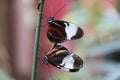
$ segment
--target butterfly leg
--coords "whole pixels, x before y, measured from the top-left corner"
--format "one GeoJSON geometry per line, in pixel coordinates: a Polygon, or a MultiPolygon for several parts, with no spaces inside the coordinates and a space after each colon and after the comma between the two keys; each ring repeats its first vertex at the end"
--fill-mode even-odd
{"type": "Polygon", "coordinates": [[[55,48],[57,45],[57,43],[53,43],[53,45],[51,49],[51,50],[55,48]]]}

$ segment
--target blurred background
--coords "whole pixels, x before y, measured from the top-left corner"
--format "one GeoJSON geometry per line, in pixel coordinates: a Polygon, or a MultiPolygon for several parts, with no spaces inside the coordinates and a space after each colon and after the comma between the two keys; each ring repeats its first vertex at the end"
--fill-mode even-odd
{"type": "MultiPolygon", "coordinates": [[[[120,80],[120,68],[119,70],[120,64],[120,19],[120,1],[118,0],[56,0],[45,0],[43,15],[42,26],[41,25],[40,48],[38,57],[37,76],[37,80],[120,80]],[[46,37],[47,23],[47,19],[45,16],[49,17],[50,16],[55,16],[55,19],[58,19],[68,21],[80,26],[83,29],[84,33],[84,37],[78,40],[63,42],[62,45],[66,46],[69,50],[78,55],[84,60],[84,64],[80,71],[76,73],[71,73],[67,72],[57,69],[50,65],[46,65],[42,64],[42,60],[45,52],[49,51],[50,47],[51,47],[51,43],[46,37]]],[[[32,61],[33,57],[34,38],[37,19],[38,14],[37,7],[39,0],[0,0],[0,80],[30,80],[31,76],[32,61]]]]}

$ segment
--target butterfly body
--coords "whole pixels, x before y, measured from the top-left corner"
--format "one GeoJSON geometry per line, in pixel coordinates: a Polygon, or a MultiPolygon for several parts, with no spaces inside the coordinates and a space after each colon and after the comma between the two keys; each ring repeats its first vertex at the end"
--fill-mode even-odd
{"type": "Polygon", "coordinates": [[[80,71],[79,70],[83,65],[83,61],[80,57],[75,54],[74,54],[68,50],[68,49],[61,45],[57,45],[54,49],[52,49],[44,58],[45,63],[44,61],[45,65],[47,63],[48,64],[49,63],[56,67],[65,71],[74,72],[80,71]]]}
{"type": "Polygon", "coordinates": [[[83,35],[84,34],[82,29],[78,26],[69,22],[60,20],[54,20],[54,17],[51,16],[48,21],[49,27],[48,25],[47,35],[48,39],[52,42],[60,43],[64,42],[68,40],[72,40],[81,38],[83,35]]]}

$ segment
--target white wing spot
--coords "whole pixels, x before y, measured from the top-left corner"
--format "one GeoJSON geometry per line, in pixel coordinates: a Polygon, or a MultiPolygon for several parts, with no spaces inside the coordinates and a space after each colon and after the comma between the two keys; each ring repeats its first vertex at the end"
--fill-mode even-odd
{"type": "Polygon", "coordinates": [[[65,57],[60,65],[65,67],[66,68],[70,69],[74,69],[74,60],[72,56],[72,54],[69,55],[65,57]]]}
{"type": "Polygon", "coordinates": [[[74,25],[76,24],[69,23],[69,27],[67,24],[68,23],[63,23],[66,25],[65,30],[67,35],[67,39],[70,40],[71,40],[71,39],[77,32],[78,26],[74,25]]]}

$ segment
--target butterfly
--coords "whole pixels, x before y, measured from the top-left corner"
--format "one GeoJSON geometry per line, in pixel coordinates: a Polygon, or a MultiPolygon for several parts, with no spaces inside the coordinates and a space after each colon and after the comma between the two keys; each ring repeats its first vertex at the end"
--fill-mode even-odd
{"type": "MultiPolygon", "coordinates": [[[[78,26],[70,22],[65,21],[61,20],[54,20],[54,16],[50,16],[47,21],[48,25],[47,33],[47,37],[51,42],[56,43],[60,43],[64,42],[68,40],[80,39],[83,35],[84,33],[82,29],[78,26]]],[[[59,9],[56,13],[56,14],[64,8],[67,4],[68,3],[64,4],[62,8],[59,9]]],[[[41,4],[42,3],[39,3],[38,8],[39,11],[39,8],[41,4]]],[[[46,17],[46,16],[42,14],[42,15],[46,17]]],[[[52,10],[51,11],[53,14],[52,10]]]]}
{"type": "Polygon", "coordinates": [[[54,17],[52,16],[50,16],[48,20],[48,24],[47,37],[51,42],[56,43],[60,43],[70,40],[78,39],[82,37],[84,33],[82,29],[78,26],[72,23],[66,21],[58,20],[54,20],[54,17]]]}
{"type": "Polygon", "coordinates": [[[83,61],[78,55],[74,54],[68,50],[68,49],[61,45],[56,45],[53,49],[48,52],[49,53],[44,56],[44,60],[43,63],[46,64],[50,63],[52,65],[62,70],[72,72],[78,72],[81,67],[82,69],[83,63],[83,61]]]}

